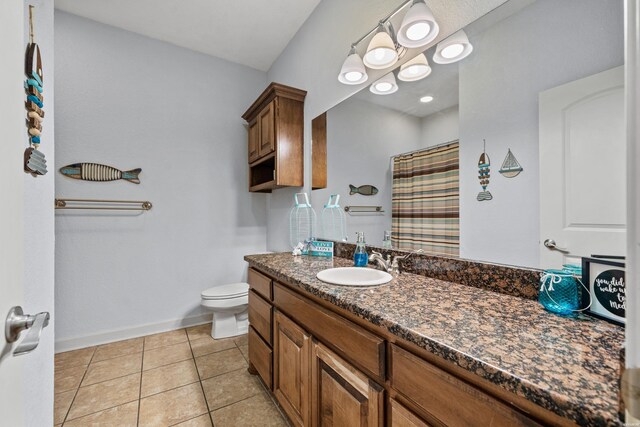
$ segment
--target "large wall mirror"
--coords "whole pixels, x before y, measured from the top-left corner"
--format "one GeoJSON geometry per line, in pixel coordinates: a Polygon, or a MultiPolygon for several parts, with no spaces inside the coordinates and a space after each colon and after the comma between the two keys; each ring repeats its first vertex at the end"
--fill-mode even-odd
{"type": "MultiPolygon", "coordinates": [[[[412,250],[423,248],[426,253],[535,268],[552,268],[591,254],[625,255],[625,165],[623,0],[511,0],[463,29],[473,49],[469,55],[458,61],[435,61],[437,46],[428,47],[424,53],[432,72],[418,81],[399,80],[400,67],[391,71],[398,89],[386,95],[372,93],[370,80],[362,90],[326,112],[327,185],[312,192],[312,201],[319,217],[331,194],[340,194],[340,207],[356,207],[346,214],[347,231],[342,239],[331,227],[319,225],[318,237],[354,242],[355,231],[364,231],[368,245],[383,246],[385,232],[390,230],[393,249],[412,250]]],[[[455,47],[444,53],[445,59],[456,55],[455,47]]]]}

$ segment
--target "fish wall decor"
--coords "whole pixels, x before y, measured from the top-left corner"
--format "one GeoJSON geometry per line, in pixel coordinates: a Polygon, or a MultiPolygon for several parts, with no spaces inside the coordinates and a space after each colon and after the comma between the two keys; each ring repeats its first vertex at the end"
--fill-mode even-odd
{"type": "Polygon", "coordinates": [[[492,194],[487,190],[490,180],[490,159],[486,152],[486,142],[483,138],[483,153],[481,154],[478,162],[479,176],[478,176],[482,191],[478,193],[477,198],[478,201],[483,201],[492,200],[492,194]]]}
{"type": "Polygon", "coordinates": [[[363,185],[359,187],[357,187],[353,185],[349,185],[350,189],[350,195],[358,194],[367,196],[371,196],[376,194],[378,193],[378,189],[374,186],[370,185],[363,185]]]}
{"type": "Polygon", "coordinates": [[[523,170],[523,169],[515,157],[512,153],[510,149],[508,149],[508,152],[505,158],[499,171],[502,175],[508,178],[513,178],[520,174],[523,170]]]}
{"type": "Polygon", "coordinates": [[[93,163],[76,163],[61,168],[59,172],[68,177],[81,180],[90,181],[102,182],[119,180],[122,179],[136,184],[140,184],[139,175],[143,169],[139,168],[127,171],[121,171],[113,167],[105,165],[93,163]]]}
{"type": "Polygon", "coordinates": [[[25,58],[25,76],[24,87],[26,94],[26,98],[25,107],[27,111],[26,125],[29,138],[29,147],[25,150],[23,168],[26,173],[30,173],[34,176],[45,175],[47,172],[45,156],[39,149],[41,141],[42,126],[42,122],[44,118],[44,111],[41,109],[44,107],[43,88],[43,75],[41,55],[39,46],[34,42],[33,5],[29,5],[29,23],[30,33],[25,58]]]}

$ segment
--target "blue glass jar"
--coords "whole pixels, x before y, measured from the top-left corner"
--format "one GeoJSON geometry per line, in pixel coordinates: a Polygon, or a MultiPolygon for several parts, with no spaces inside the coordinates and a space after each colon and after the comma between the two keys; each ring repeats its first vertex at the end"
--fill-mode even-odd
{"type": "Polygon", "coordinates": [[[545,270],[541,278],[540,283],[539,301],[545,309],[556,314],[564,316],[572,316],[579,309],[579,296],[578,283],[574,273],[566,270],[552,270],[545,270]]]}
{"type": "Polygon", "coordinates": [[[571,264],[563,264],[563,271],[573,274],[577,278],[581,279],[582,275],[582,267],[581,265],[571,264]]]}

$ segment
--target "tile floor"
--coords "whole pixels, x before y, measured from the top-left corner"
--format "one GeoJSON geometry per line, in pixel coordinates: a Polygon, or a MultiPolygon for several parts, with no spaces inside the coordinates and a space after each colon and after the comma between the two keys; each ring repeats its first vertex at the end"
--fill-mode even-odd
{"type": "Polygon", "coordinates": [[[210,338],[210,324],[188,328],[57,354],[55,358],[55,400],[54,425],[67,427],[88,426],[118,427],[137,426],[225,427],[230,426],[288,426],[286,422],[259,380],[247,372],[248,349],[246,336],[220,340],[210,338]]]}

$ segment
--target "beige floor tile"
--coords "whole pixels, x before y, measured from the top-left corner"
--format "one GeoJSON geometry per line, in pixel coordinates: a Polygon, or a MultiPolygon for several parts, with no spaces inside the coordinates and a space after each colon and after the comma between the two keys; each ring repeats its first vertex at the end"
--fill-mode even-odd
{"type": "Polygon", "coordinates": [[[147,350],[144,351],[143,366],[143,370],[153,369],[161,366],[181,361],[190,359],[193,357],[189,343],[185,341],[181,343],[147,350]]]}
{"type": "Polygon", "coordinates": [[[54,377],[54,392],[59,393],[77,389],[79,386],[82,380],[86,370],[86,366],[76,366],[71,368],[55,370],[54,377]]]}
{"type": "Polygon", "coordinates": [[[246,345],[242,345],[238,346],[238,347],[246,361],[248,362],[249,360],[248,344],[244,344],[246,345]]]}
{"type": "Polygon", "coordinates": [[[72,390],[67,392],[59,393],[55,394],[54,399],[54,424],[63,422],[75,395],[76,391],[72,390]]]}
{"type": "Polygon", "coordinates": [[[144,346],[145,350],[150,349],[176,344],[187,341],[187,336],[184,329],[178,329],[180,330],[171,331],[152,335],[144,337],[144,346]]]}
{"type": "Polygon", "coordinates": [[[247,367],[248,365],[241,353],[237,348],[234,348],[195,358],[199,374],[201,379],[206,379],[211,377],[247,367]]]}
{"type": "Polygon", "coordinates": [[[212,426],[209,413],[204,415],[200,416],[184,422],[175,425],[175,427],[210,427],[212,426]]]}
{"type": "Polygon", "coordinates": [[[83,349],[75,350],[67,352],[59,353],[55,355],[55,369],[66,369],[71,367],[80,366],[87,366],[90,362],[93,355],[95,351],[95,347],[91,347],[83,349]]]}
{"type": "Polygon", "coordinates": [[[128,355],[133,353],[142,352],[144,339],[141,337],[128,340],[120,341],[98,346],[93,359],[92,362],[100,361],[120,356],[128,355]]]}
{"type": "Polygon", "coordinates": [[[199,381],[198,374],[193,360],[187,360],[149,370],[143,372],[142,379],[141,396],[144,397],[189,384],[199,381]]]}
{"type": "Polygon", "coordinates": [[[188,335],[189,340],[196,340],[204,338],[211,338],[211,330],[213,324],[209,323],[204,324],[187,328],[186,331],[188,335]]]}
{"type": "Polygon", "coordinates": [[[210,410],[214,410],[259,394],[264,392],[256,376],[251,376],[245,368],[205,380],[202,383],[206,399],[210,410]]]}
{"type": "Polygon", "coordinates": [[[190,419],[206,413],[207,409],[200,383],[196,383],[185,386],[141,399],[140,405],[139,426],[151,426],[156,427],[173,425],[190,419]]]}
{"type": "Polygon", "coordinates": [[[88,368],[87,372],[82,383],[82,387],[86,386],[104,381],[136,373],[141,371],[142,363],[142,353],[137,353],[129,355],[113,358],[98,362],[92,362],[88,368]]]}
{"type": "Polygon", "coordinates": [[[250,398],[214,411],[212,413],[213,422],[216,427],[234,427],[238,426],[249,427],[286,427],[287,425],[272,401],[263,393],[250,398]]]}
{"type": "Polygon", "coordinates": [[[93,414],[72,420],[65,423],[65,427],[117,427],[137,427],[138,407],[138,401],[134,401],[123,405],[118,406],[93,414]]]}
{"type": "Polygon", "coordinates": [[[239,346],[248,344],[248,336],[249,335],[245,334],[234,338],[234,342],[239,346]]]}
{"type": "Polygon", "coordinates": [[[68,418],[73,419],[126,403],[137,400],[139,396],[140,381],[141,373],[131,375],[111,380],[80,388],[71,408],[68,418]]]}
{"type": "Polygon", "coordinates": [[[191,348],[193,353],[196,357],[224,350],[230,349],[235,347],[234,339],[224,339],[216,340],[210,337],[207,337],[191,341],[191,348]]]}

